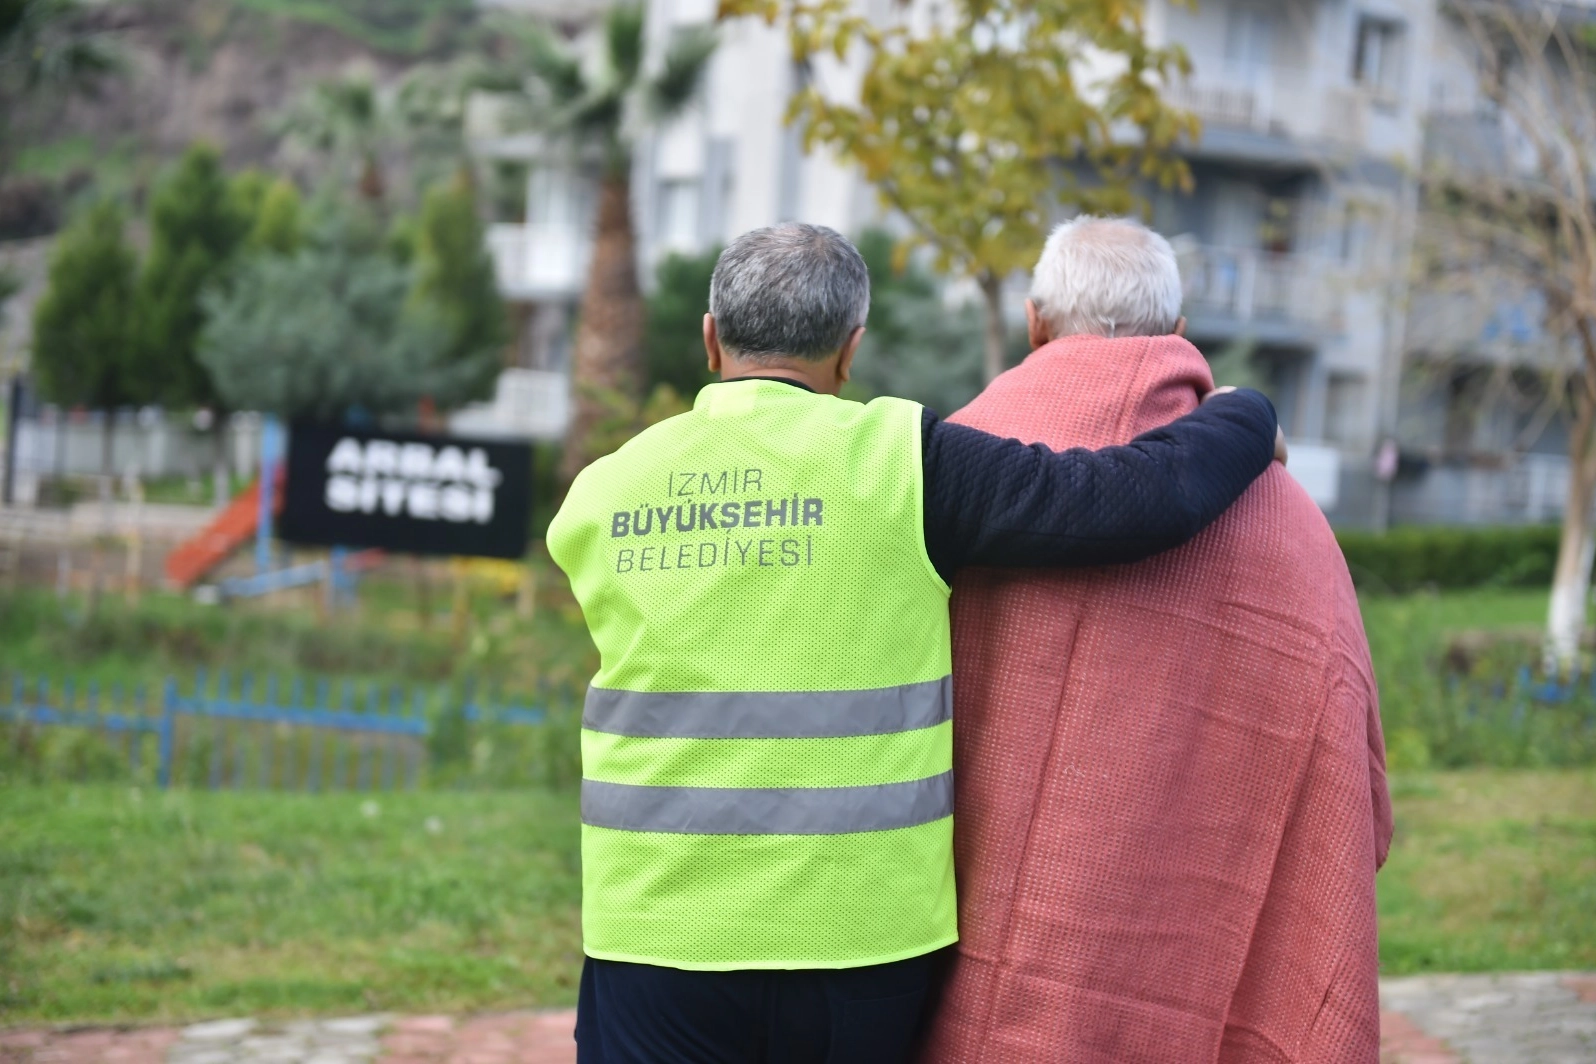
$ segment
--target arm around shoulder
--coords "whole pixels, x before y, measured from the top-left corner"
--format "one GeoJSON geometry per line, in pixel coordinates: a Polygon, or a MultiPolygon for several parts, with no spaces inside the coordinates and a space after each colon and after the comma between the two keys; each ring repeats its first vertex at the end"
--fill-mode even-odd
{"type": "Polygon", "coordinates": [[[926,538],[933,562],[946,575],[961,565],[1043,566],[1087,566],[1140,560],[1188,541],[1225,511],[1274,460],[1278,425],[1273,405],[1263,394],[1245,389],[1215,397],[1190,414],[1121,446],[1094,451],[1075,449],[1059,452],[925,417],[926,538]]]}

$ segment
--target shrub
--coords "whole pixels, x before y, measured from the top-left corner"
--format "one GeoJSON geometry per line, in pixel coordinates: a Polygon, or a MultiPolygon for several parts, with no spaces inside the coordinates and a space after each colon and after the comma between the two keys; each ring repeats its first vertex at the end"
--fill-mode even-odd
{"type": "Polygon", "coordinates": [[[1364,592],[1405,592],[1427,587],[1448,588],[1531,586],[1550,584],[1558,546],[1559,530],[1554,526],[1532,526],[1497,528],[1466,528],[1435,526],[1401,526],[1383,534],[1350,531],[1336,533],[1355,584],[1364,592]]]}
{"type": "Polygon", "coordinates": [[[646,302],[647,326],[644,339],[648,391],[664,383],[689,402],[713,379],[708,370],[702,336],[702,318],[707,309],[710,280],[719,255],[719,248],[712,248],[702,254],[691,256],[673,253],[665,258],[657,268],[655,289],[646,302]]]}
{"type": "Polygon", "coordinates": [[[1506,768],[1588,766],[1596,763],[1596,695],[1587,666],[1582,677],[1550,699],[1533,669],[1545,600],[1543,593],[1487,588],[1473,591],[1364,596],[1361,609],[1376,672],[1389,766],[1396,771],[1487,765],[1506,768]]]}

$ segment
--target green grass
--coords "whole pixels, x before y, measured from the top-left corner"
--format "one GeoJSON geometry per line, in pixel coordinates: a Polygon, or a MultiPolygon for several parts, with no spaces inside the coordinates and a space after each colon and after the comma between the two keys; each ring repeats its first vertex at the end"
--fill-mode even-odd
{"type": "MultiPolygon", "coordinates": [[[[570,1004],[580,963],[578,828],[575,796],[537,791],[314,796],[134,790],[124,786],[0,787],[0,1012],[9,1022],[172,1021],[218,1015],[498,1009],[570,1004]]],[[[1596,966],[1596,772],[1477,771],[1399,776],[1395,787],[1398,833],[1390,861],[1379,877],[1382,969],[1387,974],[1596,966]]]]}
{"type": "Polygon", "coordinates": [[[1400,596],[1364,595],[1360,601],[1378,682],[1389,758],[1394,769],[1457,768],[1475,765],[1510,767],[1575,766],[1596,764],[1596,702],[1587,692],[1571,703],[1555,706],[1524,704],[1510,688],[1518,667],[1536,661],[1535,647],[1545,616],[1547,596],[1545,589],[1480,589],[1471,591],[1421,592],[1400,596]],[[1445,661],[1448,645],[1461,632],[1483,632],[1521,636],[1521,642],[1501,645],[1469,664],[1467,674],[1450,672],[1445,661]],[[1489,692],[1490,685],[1506,681],[1509,688],[1499,696],[1489,692]]]}
{"type": "MultiPolygon", "coordinates": [[[[119,784],[37,784],[19,772],[0,785],[0,1013],[9,1022],[168,1020],[242,1013],[288,1014],[493,1009],[570,1003],[579,962],[577,808],[571,791],[429,791],[383,795],[161,792],[119,784]]],[[[1465,711],[1443,683],[1442,660],[1448,640],[1461,629],[1536,626],[1545,606],[1539,591],[1484,590],[1364,600],[1391,743],[1398,832],[1390,861],[1379,879],[1384,971],[1596,968],[1596,769],[1440,771],[1456,760],[1536,765],[1557,757],[1537,715],[1526,725],[1465,711]]],[[[583,679],[595,665],[592,648],[565,583],[540,560],[535,617],[522,620],[508,600],[479,587],[458,630],[448,621],[449,589],[437,586],[426,612],[414,582],[394,576],[367,583],[359,610],[327,617],[279,603],[204,608],[177,596],[149,595],[136,607],[108,597],[94,610],[35,589],[0,601],[0,668],[126,683],[196,668],[317,673],[394,682],[447,683],[472,675],[522,691],[541,678],[583,679]]],[[[462,739],[459,756],[476,764],[486,749],[479,737],[462,739]]]]}
{"type": "Polygon", "coordinates": [[[1596,771],[1505,772],[1479,770],[1396,777],[1393,785],[1397,833],[1389,861],[1379,878],[1382,971],[1394,975],[1430,971],[1473,971],[1596,968],[1596,771]]]}
{"type": "MultiPolygon", "coordinates": [[[[211,475],[193,476],[172,475],[144,480],[142,486],[145,501],[150,503],[190,505],[210,507],[214,499],[213,481],[211,475]]],[[[234,475],[230,477],[229,497],[236,496],[248,488],[253,481],[253,477],[234,475]]]]}
{"type": "Polygon", "coordinates": [[[98,684],[157,689],[168,675],[190,684],[197,669],[241,675],[314,676],[391,685],[458,683],[470,679],[510,694],[529,695],[542,685],[581,686],[597,667],[596,654],[563,577],[544,559],[533,559],[537,591],[532,618],[519,616],[513,599],[473,584],[459,622],[452,613],[452,583],[433,575],[427,591],[401,568],[362,583],[357,606],[328,614],[309,604],[319,600],[319,589],[272,599],[207,607],[174,593],[147,593],[134,605],[113,594],[91,607],[82,595],[61,600],[44,588],[26,588],[0,596],[0,673],[98,684]]]}
{"type": "MultiPolygon", "coordinates": [[[[537,591],[533,618],[520,617],[511,599],[474,585],[463,624],[454,623],[451,581],[435,573],[426,587],[401,565],[363,582],[357,607],[327,616],[312,605],[317,593],[207,607],[176,594],[148,593],[134,606],[108,595],[91,610],[81,595],[62,602],[48,589],[34,588],[0,596],[0,672],[131,686],[160,683],[169,674],[188,682],[199,667],[213,672],[322,676],[390,684],[441,684],[472,678],[512,693],[528,693],[542,683],[580,686],[597,666],[596,655],[564,576],[539,553],[532,562],[537,591]]],[[[1366,595],[1361,603],[1382,696],[1382,711],[1394,768],[1407,769],[1492,764],[1527,767],[1596,761],[1596,705],[1570,706],[1574,717],[1540,706],[1526,723],[1500,719],[1512,706],[1469,705],[1448,688],[1443,661],[1449,640],[1459,632],[1479,629],[1536,631],[1545,613],[1544,590],[1491,589],[1398,596],[1366,595]]],[[[1517,666],[1499,656],[1479,663],[1477,680],[1510,679],[1517,666]]]]}
{"type": "MultiPolygon", "coordinates": [[[[451,581],[434,574],[429,595],[401,570],[363,583],[358,606],[328,614],[292,598],[206,607],[176,594],[145,594],[136,605],[109,594],[92,607],[82,595],[62,600],[37,587],[0,597],[0,704],[6,704],[19,679],[30,696],[44,679],[57,705],[69,679],[78,709],[96,687],[103,706],[126,706],[134,692],[144,691],[147,706],[158,707],[165,678],[174,677],[183,695],[193,692],[202,674],[212,695],[224,681],[234,697],[249,678],[255,698],[264,697],[275,679],[279,702],[299,687],[311,698],[323,682],[336,705],[347,686],[352,708],[363,709],[372,688],[385,709],[394,687],[408,710],[416,693],[432,724],[421,782],[431,788],[495,788],[567,784],[578,775],[577,713],[582,689],[598,663],[579,611],[565,583],[545,560],[532,560],[537,586],[532,617],[523,617],[514,599],[488,585],[470,582],[464,608],[454,617],[451,581]],[[491,703],[537,705],[552,710],[541,726],[468,724],[460,714],[468,694],[491,703]]],[[[151,783],[157,760],[153,738],[145,738],[138,773],[131,772],[128,757],[97,733],[78,728],[28,728],[0,721],[0,785],[53,781],[151,783]]],[[[297,766],[292,786],[307,786],[308,734],[278,729],[272,753],[260,728],[232,729],[221,759],[228,778],[238,764],[252,781],[271,763],[281,775],[290,761],[297,766]]],[[[200,783],[210,778],[212,754],[206,727],[185,717],[175,745],[175,778],[200,783]]]]}
{"type": "Polygon", "coordinates": [[[0,788],[0,1014],[9,1022],[172,1020],[239,1013],[290,1014],[388,1010],[452,1010],[564,1005],[573,1002],[580,961],[578,828],[575,794],[445,793],[295,796],[56,786],[0,788]]]}

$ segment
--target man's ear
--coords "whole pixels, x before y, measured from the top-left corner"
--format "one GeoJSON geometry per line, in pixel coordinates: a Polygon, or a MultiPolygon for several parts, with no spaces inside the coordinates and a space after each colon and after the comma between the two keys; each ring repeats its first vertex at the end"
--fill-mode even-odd
{"type": "Polygon", "coordinates": [[[708,368],[711,373],[718,376],[722,371],[723,353],[718,337],[716,322],[712,314],[706,313],[703,319],[703,338],[706,351],[708,368]]]}
{"type": "Polygon", "coordinates": [[[1187,325],[1187,319],[1183,316],[1178,318],[1172,331],[1172,335],[1184,338],[1186,333],[1187,325]]]}
{"type": "Polygon", "coordinates": [[[837,375],[839,384],[847,382],[851,377],[851,366],[865,332],[865,326],[858,326],[850,334],[840,351],[837,366],[837,375]]]}
{"type": "Polygon", "coordinates": [[[1027,298],[1025,305],[1029,343],[1033,351],[1046,345],[1052,340],[1051,329],[1043,318],[1033,300],[1027,298]]]}

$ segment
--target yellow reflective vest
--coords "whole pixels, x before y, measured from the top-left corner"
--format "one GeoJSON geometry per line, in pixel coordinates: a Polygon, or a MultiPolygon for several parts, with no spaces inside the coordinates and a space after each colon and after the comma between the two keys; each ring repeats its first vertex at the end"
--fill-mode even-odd
{"type": "Polygon", "coordinates": [[[923,540],[920,406],[894,398],[859,404],[768,380],[710,384],[689,412],[652,427],[581,473],[547,533],[550,553],[570,578],[602,660],[585,701],[582,737],[583,928],[586,953],[594,957],[694,969],[835,968],[877,964],[924,954],[957,940],[952,853],[951,705],[948,589],[930,563],[923,540]]]}

